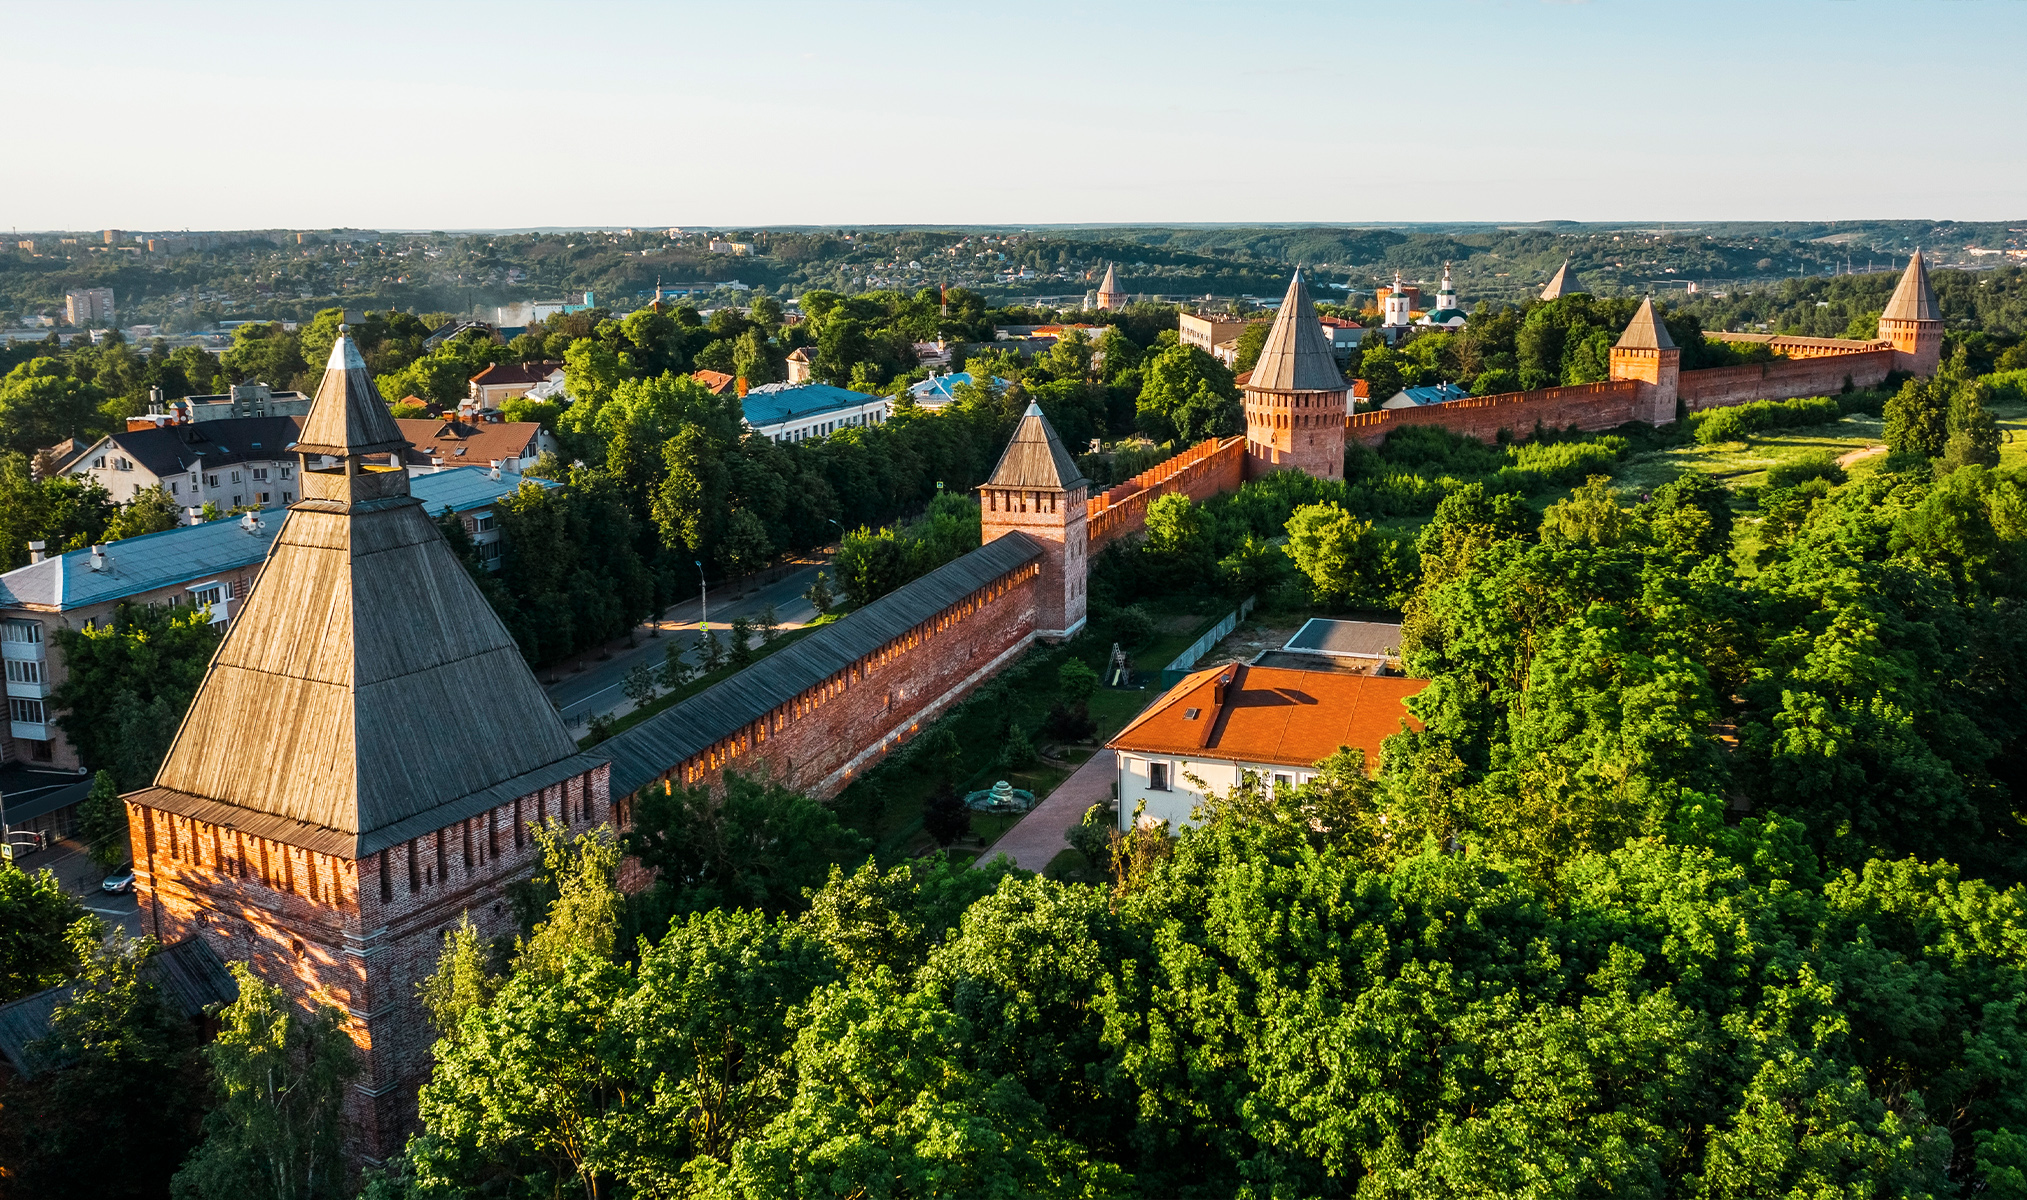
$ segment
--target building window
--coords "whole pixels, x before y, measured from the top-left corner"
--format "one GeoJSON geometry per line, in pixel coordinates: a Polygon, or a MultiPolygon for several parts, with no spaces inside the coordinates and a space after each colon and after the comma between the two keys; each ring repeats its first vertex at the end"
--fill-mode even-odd
{"type": "Polygon", "coordinates": [[[268,480],[269,474],[268,468],[252,468],[252,480],[256,482],[263,482],[268,480]]]}
{"type": "Polygon", "coordinates": [[[1275,773],[1273,777],[1274,784],[1277,789],[1293,787],[1293,775],[1282,773],[1275,773]]]}
{"type": "Polygon", "coordinates": [[[282,492],[282,503],[287,504],[292,502],[293,498],[291,492],[286,490],[282,492]]]}
{"type": "Polygon", "coordinates": [[[219,486],[219,478],[217,474],[213,473],[205,476],[205,485],[214,488],[219,486]]]}
{"type": "Polygon", "coordinates": [[[194,606],[216,606],[220,604],[223,598],[221,584],[211,584],[191,591],[192,602],[194,606]]]}
{"type": "Polygon", "coordinates": [[[496,523],[495,517],[490,513],[481,513],[475,519],[473,525],[474,531],[482,533],[492,530],[496,523]]]}
{"type": "Polygon", "coordinates": [[[6,660],[5,665],[5,679],[10,683],[36,684],[42,681],[42,664],[33,660],[6,660]]]}
{"type": "Polygon", "coordinates": [[[94,469],[104,469],[107,465],[107,456],[100,455],[93,458],[90,466],[94,469]]]}
{"type": "Polygon", "coordinates": [[[9,698],[10,719],[15,722],[33,724],[42,724],[46,721],[43,701],[39,699],[17,698],[9,698]]]}
{"type": "Polygon", "coordinates": [[[172,495],[180,494],[180,487],[179,482],[171,481],[169,485],[170,489],[172,495]]]}
{"type": "Polygon", "coordinates": [[[256,494],[257,503],[264,505],[269,503],[271,493],[267,492],[261,492],[256,494]]]}
{"type": "Polygon", "coordinates": [[[235,494],[232,498],[231,507],[236,509],[242,506],[242,495],[235,494]]]}
{"type": "Polygon", "coordinates": [[[122,471],[131,471],[133,468],[133,463],[127,458],[122,457],[116,459],[114,464],[117,470],[122,471]]]}
{"type": "Polygon", "coordinates": [[[1148,765],[1149,789],[1153,791],[1170,791],[1169,764],[1164,762],[1150,762],[1148,765]]]}
{"type": "Polygon", "coordinates": [[[30,644],[39,644],[42,640],[42,628],[38,622],[21,620],[7,620],[0,628],[0,641],[30,644]]]}
{"type": "Polygon", "coordinates": [[[500,559],[502,552],[501,544],[496,541],[481,544],[476,547],[478,555],[481,561],[490,565],[495,563],[500,559]]]}
{"type": "Polygon", "coordinates": [[[292,479],[292,467],[285,465],[280,468],[280,479],[286,481],[292,479]]]}
{"type": "Polygon", "coordinates": [[[230,472],[230,479],[233,484],[237,484],[241,483],[241,473],[237,471],[230,472]]]}

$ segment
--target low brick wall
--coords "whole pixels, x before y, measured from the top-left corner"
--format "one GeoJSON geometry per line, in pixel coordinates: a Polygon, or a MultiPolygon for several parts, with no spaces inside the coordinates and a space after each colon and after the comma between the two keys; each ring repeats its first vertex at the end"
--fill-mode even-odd
{"type": "Polygon", "coordinates": [[[1840,394],[1848,384],[1855,388],[1874,387],[1885,380],[1894,367],[1894,352],[1890,347],[1833,355],[1820,354],[1799,358],[1778,358],[1774,362],[1681,372],[1678,395],[1691,411],[1751,402],[1840,394]]]}
{"type": "Polygon", "coordinates": [[[1111,542],[1143,530],[1147,506],[1161,495],[1179,492],[1198,502],[1225,491],[1236,490],[1245,480],[1245,439],[1241,437],[1206,440],[1088,501],[1087,511],[1089,550],[1094,554],[1111,542]]]}
{"type": "Polygon", "coordinates": [[[1516,441],[1524,441],[1538,425],[1554,430],[1574,426],[1585,431],[1607,431],[1635,419],[1639,383],[1631,380],[1614,381],[1471,398],[1415,408],[1383,409],[1347,416],[1347,439],[1368,446],[1379,446],[1395,429],[1411,426],[1436,426],[1489,443],[1495,442],[1503,429],[1516,441]]]}

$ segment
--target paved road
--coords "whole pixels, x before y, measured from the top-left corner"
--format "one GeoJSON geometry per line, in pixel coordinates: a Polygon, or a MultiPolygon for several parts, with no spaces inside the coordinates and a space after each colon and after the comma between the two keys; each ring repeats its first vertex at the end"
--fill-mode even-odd
{"type": "Polygon", "coordinates": [[[1012,858],[1018,867],[1040,873],[1054,857],[1068,847],[1065,834],[1080,821],[1091,805],[1109,801],[1116,778],[1115,752],[1102,748],[975,860],[974,866],[982,867],[1002,853],[1012,858]]]}
{"type": "MultiPolygon", "coordinates": [[[[671,638],[688,648],[701,634],[698,599],[694,597],[668,610],[662,622],[660,639],[647,636],[647,624],[639,628],[636,648],[616,647],[611,661],[598,662],[595,651],[543,672],[543,678],[559,677],[545,688],[573,729],[595,714],[623,715],[634,707],[621,689],[624,675],[636,665],[659,666],[671,638]],[[571,668],[579,662],[586,668],[579,673],[571,668]]],[[[819,566],[810,564],[746,596],[711,593],[709,614],[712,627],[723,636],[731,620],[740,616],[757,617],[772,603],[782,629],[798,628],[815,618],[814,608],[802,597],[814,581],[819,566]]],[[[685,658],[695,663],[695,652],[686,652],[685,658]]]]}
{"type": "Polygon", "coordinates": [[[101,916],[111,925],[123,927],[130,935],[138,936],[143,932],[136,897],[131,893],[116,895],[105,893],[100,886],[106,873],[98,868],[84,852],[81,844],[73,839],[65,839],[55,843],[49,848],[16,860],[16,866],[31,874],[47,868],[53,872],[66,893],[78,898],[86,909],[101,916]]]}

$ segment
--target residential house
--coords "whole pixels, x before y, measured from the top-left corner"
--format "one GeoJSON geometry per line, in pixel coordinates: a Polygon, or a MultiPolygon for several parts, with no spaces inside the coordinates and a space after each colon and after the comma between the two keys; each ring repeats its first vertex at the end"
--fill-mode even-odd
{"type": "Polygon", "coordinates": [[[892,403],[888,397],[855,392],[820,383],[770,384],[750,389],[742,401],[745,425],[774,441],[791,442],[826,436],[842,428],[880,424],[888,417],[892,403]]]}
{"type": "Polygon", "coordinates": [[[1315,776],[1317,764],[1345,747],[1364,751],[1368,771],[1377,769],[1382,741],[1405,728],[1422,728],[1403,703],[1426,687],[1428,681],[1326,669],[1309,670],[1227,663],[1188,675],[1107,743],[1116,752],[1120,828],[1129,828],[1137,811],[1144,822],[1167,822],[1172,829],[1193,823],[1191,813],[1209,794],[1223,795],[1250,779],[1272,786],[1298,787],[1315,776]]]}
{"type": "Polygon", "coordinates": [[[106,435],[63,468],[62,474],[92,477],[104,486],[115,501],[128,502],[148,487],[163,486],[180,508],[197,508],[209,503],[220,509],[283,507],[297,498],[296,457],[291,450],[304,421],[301,416],[272,416],[225,418],[180,424],[159,424],[106,435]]]}
{"type": "MultiPolygon", "coordinates": [[[[120,603],[209,605],[213,622],[230,622],[250,590],[284,518],[280,513],[246,514],[239,519],[204,522],[61,554],[45,555],[33,546],[31,564],[0,575],[0,659],[4,659],[9,724],[0,740],[0,760],[73,769],[82,765],[48,712],[45,698],[65,677],[53,635],[59,628],[79,628],[108,619],[120,603]]],[[[500,539],[492,505],[521,486],[522,476],[504,472],[496,479],[482,466],[422,474],[411,479],[411,491],[433,516],[447,509],[461,515],[485,559],[496,561],[501,551],[485,549],[500,539]]],[[[548,481],[531,481],[545,487],[559,486],[548,481]]]]}
{"type": "Polygon", "coordinates": [[[519,474],[532,467],[543,452],[561,452],[557,439],[537,422],[508,422],[495,419],[472,421],[453,418],[400,419],[395,422],[412,446],[405,458],[410,475],[471,466],[519,474]]]}
{"type": "Polygon", "coordinates": [[[521,364],[496,363],[485,368],[468,380],[468,399],[459,406],[464,415],[496,410],[507,400],[525,397],[538,385],[547,383],[561,387],[564,377],[564,365],[557,362],[536,362],[521,364]]]}

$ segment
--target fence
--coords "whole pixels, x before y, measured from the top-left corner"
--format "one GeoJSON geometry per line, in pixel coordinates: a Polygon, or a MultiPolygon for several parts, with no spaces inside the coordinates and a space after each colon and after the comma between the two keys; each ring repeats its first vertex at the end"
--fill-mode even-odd
{"type": "Polygon", "coordinates": [[[1248,597],[1232,612],[1227,615],[1168,664],[1161,672],[1161,685],[1165,689],[1180,681],[1200,659],[1206,655],[1244,619],[1256,605],[1257,597],[1248,597]]]}

